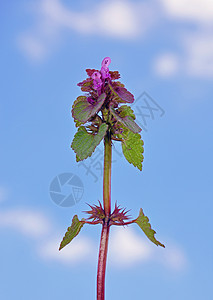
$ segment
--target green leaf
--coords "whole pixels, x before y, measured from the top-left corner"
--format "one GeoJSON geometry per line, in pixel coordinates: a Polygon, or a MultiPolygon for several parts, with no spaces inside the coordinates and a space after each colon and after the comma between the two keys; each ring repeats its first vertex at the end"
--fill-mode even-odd
{"type": "Polygon", "coordinates": [[[77,215],[75,215],[72,220],[72,223],[70,227],[68,227],[67,231],[64,236],[59,248],[60,251],[63,248],[73,240],[79,233],[84,224],[85,219],[82,219],[80,222],[77,215]]]}
{"type": "Polygon", "coordinates": [[[143,154],[142,154],[144,151],[143,144],[143,140],[142,142],[140,134],[136,133],[136,134],[130,131],[129,130],[125,140],[122,141],[122,150],[125,157],[130,164],[132,164],[140,170],[142,170],[143,154]]]}
{"type": "Polygon", "coordinates": [[[85,123],[100,110],[105,100],[106,96],[106,94],[104,93],[102,93],[97,100],[97,101],[94,105],[89,103],[86,96],[81,96],[76,99],[73,105],[72,110],[72,115],[74,119],[82,123],[83,124],[85,123]]]}
{"type": "Polygon", "coordinates": [[[136,118],[133,111],[130,106],[126,105],[121,105],[123,106],[119,107],[118,112],[119,112],[119,116],[123,118],[123,117],[128,116],[132,118],[134,121],[136,118]]]}
{"type": "Polygon", "coordinates": [[[149,223],[149,219],[148,217],[144,215],[142,208],[141,207],[138,218],[135,221],[138,225],[143,231],[145,234],[150,240],[151,241],[158,246],[161,246],[165,248],[165,245],[164,245],[157,240],[156,239],[154,235],[157,233],[151,228],[151,224],[149,223]]]}
{"type": "Polygon", "coordinates": [[[86,99],[86,96],[78,96],[76,100],[74,102],[72,108],[78,103],[78,102],[83,101],[86,99]]]}
{"type": "Polygon", "coordinates": [[[78,121],[79,120],[74,119],[75,125],[77,127],[81,126],[83,123],[78,121]]]}
{"type": "MultiPolygon", "coordinates": [[[[130,130],[135,133],[137,133],[141,131],[142,129],[136,124],[134,120],[131,116],[127,115],[123,117],[120,116],[119,111],[120,110],[115,110],[114,108],[110,107],[110,110],[113,115],[117,121],[118,121],[130,130]]],[[[125,113],[123,109],[123,114],[127,113],[127,110],[125,113]]]]}
{"type": "MultiPolygon", "coordinates": [[[[77,97],[77,98],[74,102],[72,106],[72,110],[73,112],[73,108],[77,105],[78,102],[85,101],[86,100],[86,96],[81,96],[77,97]]],[[[83,124],[85,124],[81,122],[74,118],[75,126],[78,127],[83,124]]]]}
{"type": "Polygon", "coordinates": [[[84,127],[83,126],[79,127],[77,132],[74,137],[73,141],[71,145],[72,149],[75,151],[76,155],[76,161],[81,161],[92,155],[93,152],[98,144],[99,144],[106,134],[108,127],[107,123],[103,123],[99,128],[99,129],[98,133],[94,134],[88,133],[84,127]]]}

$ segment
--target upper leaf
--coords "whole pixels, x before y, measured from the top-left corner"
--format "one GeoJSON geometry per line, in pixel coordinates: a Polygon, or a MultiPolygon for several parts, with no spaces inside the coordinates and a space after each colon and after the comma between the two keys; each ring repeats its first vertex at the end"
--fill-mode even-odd
{"type": "Polygon", "coordinates": [[[122,117],[121,116],[118,109],[117,112],[114,108],[110,107],[110,110],[113,115],[117,121],[119,121],[121,123],[130,130],[135,133],[137,133],[141,131],[142,129],[136,124],[134,120],[131,116],[127,115],[127,109],[125,113],[124,110],[124,108],[122,112],[124,116],[126,113],[126,116],[122,117]]]}
{"type": "Polygon", "coordinates": [[[142,154],[144,150],[143,147],[143,142],[141,139],[141,138],[140,134],[136,133],[136,134],[130,131],[129,130],[126,136],[126,139],[122,141],[122,150],[125,157],[130,164],[132,164],[140,170],[142,170],[143,154],[142,154]]]}
{"type": "MultiPolygon", "coordinates": [[[[72,106],[72,110],[76,105],[77,103],[85,100],[85,96],[78,96],[76,100],[74,102],[72,106]]],[[[74,118],[75,126],[78,127],[83,124],[83,123],[74,118]]]]}
{"type": "Polygon", "coordinates": [[[112,87],[109,83],[109,86],[115,97],[115,99],[117,102],[132,103],[134,102],[134,97],[126,88],[119,86],[112,87]]]}
{"type": "Polygon", "coordinates": [[[125,85],[119,81],[115,81],[111,83],[113,89],[115,90],[115,88],[120,87],[125,87],[125,85]]]}
{"type": "Polygon", "coordinates": [[[109,73],[111,77],[112,80],[115,80],[120,78],[120,75],[118,71],[109,71],[109,73]]]}
{"type": "Polygon", "coordinates": [[[77,215],[75,215],[72,220],[72,223],[70,227],[68,227],[67,232],[66,232],[64,237],[60,245],[59,250],[60,250],[72,241],[79,233],[84,224],[85,219],[82,219],[80,222],[77,215]]]}
{"type": "Polygon", "coordinates": [[[98,144],[99,144],[106,134],[108,127],[107,123],[103,123],[99,128],[99,129],[98,133],[94,134],[88,133],[85,128],[84,126],[79,127],[77,132],[74,137],[73,141],[71,145],[72,149],[75,151],[76,155],[76,160],[79,161],[83,160],[92,155],[93,152],[98,144]]]}
{"type": "Polygon", "coordinates": [[[85,92],[89,92],[91,89],[93,84],[93,80],[91,78],[87,78],[87,79],[77,84],[77,85],[81,87],[81,90],[85,92]]]}
{"type": "Polygon", "coordinates": [[[161,246],[165,248],[165,245],[164,245],[157,240],[156,239],[154,235],[157,233],[151,228],[151,224],[149,223],[149,219],[148,217],[144,215],[142,208],[141,207],[138,218],[135,221],[138,225],[143,231],[146,235],[152,242],[158,246],[161,246]]]}
{"type": "Polygon", "coordinates": [[[86,72],[89,77],[91,77],[94,72],[99,72],[99,70],[93,69],[86,69],[86,72]]]}
{"type": "Polygon", "coordinates": [[[72,110],[72,115],[74,119],[82,123],[85,123],[100,110],[105,100],[106,96],[106,94],[104,93],[100,95],[95,104],[92,104],[87,101],[87,97],[85,96],[81,96],[77,98],[73,105],[72,110]]]}

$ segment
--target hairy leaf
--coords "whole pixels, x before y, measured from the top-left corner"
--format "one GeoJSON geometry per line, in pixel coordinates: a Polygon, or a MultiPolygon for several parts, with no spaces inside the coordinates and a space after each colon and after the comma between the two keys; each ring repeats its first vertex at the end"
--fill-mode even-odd
{"type": "Polygon", "coordinates": [[[135,120],[136,118],[133,111],[130,106],[126,105],[122,105],[122,107],[121,105],[117,111],[119,112],[119,116],[123,118],[123,117],[128,116],[135,120]]]}
{"type": "Polygon", "coordinates": [[[99,144],[106,134],[108,127],[107,123],[102,123],[100,127],[98,133],[94,134],[88,133],[84,127],[83,126],[79,127],[77,132],[74,137],[73,141],[71,145],[72,149],[75,151],[76,155],[76,161],[81,161],[92,155],[93,152],[98,144],[99,144]]]}
{"type": "Polygon", "coordinates": [[[125,85],[119,81],[115,81],[110,84],[112,84],[112,88],[115,89],[117,87],[125,87],[125,85]]]}
{"type": "Polygon", "coordinates": [[[115,80],[120,78],[120,75],[118,71],[109,71],[109,73],[111,77],[112,80],[115,80]]]}
{"type": "Polygon", "coordinates": [[[89,92],[91,89],[93,84],[93,80],[91,78],[87,78],[87,79],[77,84],[79,86],[80,86],[82,91],[89,92]]]}
{"type": "Polygon", "coordinates": [[[114,95],[115,99],[117,102],[132,103],[134,102],[134,97],[126,88],[118,86],[114,87],[112,87],[109,83],[109,86],[111,90],[114,95]]]}
{"type": "Polygon", "coordinates": [[[81,87],[84,86],[88,86],[90,82],[91,84],[92,80],[91,78],[88,78],[84,80],[83,81],[78,83],[77,86],[81,87]]]}
{"type": "Polygon", "coordinates": [[[135,221],[138,225],[143,231],[148,238],[155,244],[158,246],[161,246],[165,248],[165,245],[164,245],[157,240],[156,239],[154,235],[157,233],[151,228],[151,224],[149,223],[149,219],[148,217],[144,215],[142,208],[141,207],[138,218],[135,221]]]}
{"type": "Polygon", "coordinates": [[[87,101],[87,97],[85,96],[81,96],[77,98],[73,105],[72,110],[72,115],[74,119],[82,123],[85,123],[100,110],[105,100],[106,96],[106,94],[104,93],[100,95],[95,104],[92,104],[87,101]]]}
{"type": "MultiPolygon", "coordinates": [[[[72,108],[73,109],[76,105],[78,102],[85,101],[86,100],[86,96],[81,96],[77,97],[77,98],[74,102],[72,108]]],[[[83,123],[74,118],[75,126],[78,127],[83,124],[83,123]]]]}
{"type": "Polygon", "coordinates": [[[140,170],[142,170],[143,154],[142,154],[144,150],[143,147],[143,142],[141,139],[141,138],[140,134],[136,133],[136,134],[130,131],[129,130],[126,136],[126,139],[122,141],[122,150],[125,157],[130,164],[132,164],[140,170]]]}
{"type": "MultiPolygon", "coordinates": [[[[134,120],[131,116],[127,115],[123,117],[121,117],[118,110],[117,111],[111,107],[110,106],[110,110],[113,115],[117,121],[118,121],[130,130],[135,133],[137,133],[141,131],[142,129],[136,124],[134,120]]],[[[123,112],[124,114],[124,111],[123,112]]],[[[126,112],[127,114],[127,111],[126,112]]]]}
{"type": "Polygon", "coordinates": [[[84,224],[85,219],[82,219],[80,222],[77,215],[75,215],[72,220],[72,223],[70,227],[68,227],[67,231],[64,236],[59,248],[60,251],[63,248],[73,240],[79,233],[84,224]]]}
{"type": "Polygon", "coordinates": [[[86,69],[86,72],[89,77],[91,77],[94,72],[99,72],[99,70],[93,69],[86,69]]]}
{"type": "Polygon", "coordinates": [[[78,127],[80,126],[84,123],[77,121],[79,120],[75,120],[74,118],[75,126],[78,127]]]}

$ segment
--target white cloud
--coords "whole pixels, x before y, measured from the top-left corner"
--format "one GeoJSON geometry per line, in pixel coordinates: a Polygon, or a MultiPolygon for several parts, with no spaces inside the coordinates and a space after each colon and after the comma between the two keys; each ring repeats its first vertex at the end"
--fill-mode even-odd
{"type": "Polygon", "coordinates": [[[49,232],[50,226],[48,219],[42,214],[42,213],[27,209],[14,209],[6,211],[1,211],[0,214],[0,227],[5,227],[13,229],[13,230],[21,232],[21,233],[30,237],[36,238],[41,237],[45,235],[49,232]]]}
{"type": "Polygon", "coordinates": [[[109,252],[109,260],[112,264],[114,266],[126,268],[134,266],[139,263],[150,262],[156,262],[174,271],[183,271],[187,265],[187,260],[183,250],[179,247],[169,242],[165,242],[166,248],[157,247],[153,244],[147,239],[136,233],[133,229],[127,228],[114,228],[110,239],[109,252]]]}
{"type": "Polygon", "coordinates": [[[80,32],[88,32],[92,29],[94,20],[90,20],[87,12],[78,13],[73,11],[62,4],[61,0],[43,0],[37,8],[37,11],[40,16],[43,22],[37,25],[41,27],[37,29],[44,30],[47,35],[53,34],[56,29],[62,29],[64,28],[73,29],[80,32]]]}
{"type": "Polygon", "coordinates": [[[185,35],[183,39],[183,45],[185,49],[186,55],[185,62],[186,70],[190,76],[203,77],[209,78],[213,77],[213,32],[200,32],[198,33],[189,35],[185,35]]]}
{"type": "Polygon", "coordinates": [[[161,55],[160,55],[154,60],[153,65],[154,70],[157,75],[164,77],[170,77],[174,75],[178,72],[180,63],[178,58],[177,55],[176,55],[172,53],[165,53],[161,55]]]}
{"type": "Polygon", "coordinates": [[[182,20],[192,21],[200,23],[213,23],[213,1],[211,0],[159,0],[159,1],[164,7],[167,14],[173,18],[176,18],[182,20]]]}
{"type": "Polygon", "coordinates": [[[187,75],[191,77],[204,78],[204,79],[213,77],[213,0],[158,0],[162,8],[162,15],[164,19],[169,17],[171,21],[175,19],[182,26],[184,21],[197,26],[195,28],[192,32],[188,27],[181,26],[178,34],[174,34],[174,38],[182,48],[181,54],[169,54],[166,53],[154,59],[154,71],[160,76],[165,77],[168,72],[168,76],[177,74],[181,69],[181,76],[187,75]]]}
{"type": "Polygon", "coordinates": [[[182,55],[178,54],[169,53],[165,53],[156,57],[153,61],[153,67],[154,71],[158,76],[163,77],[168,77],[173,76],[179,74],[182,76],[187,76],[207,79],[209,78],[213,78],[213,33],[208,30],[200,30],[199,32],[192,34],[187,33],[182,35],[180,39],[180,43],[182,46],[183,51],[182,55]]]}
{"type": "Polygon", "coordinates": [[[175,271],[180,271],[185,270],[188,264],[186,257],[184,254],[183,250],[178,246],[172,245],[169,242],[168,245],[164,250],[166,250],[158,257],[158,261],[164,264],[168,267],[175,271]]]}
{"type": "Polygon", "coordinates": [[[112,234],[110,241],[109,248],[109,258],[111,262],[115,265],[128,267],[140,261],[145,261],[149,260],[152,254],[152,248],[147,241],[137,235],[134,231],[129,228],[114,228],[112,234]]]}
{"type": "Polygon", "coordinates": [[[153,10],[150,5],[143,3],[137,4],[126,0],[104,1],[99,3],[94,7],[87,11],[77,12],[73,11],[64,5],[61,0],[42,0],[44,1],[39,1],[36,7],[33,4],[33,10],[37,20],[32,30],[21,34],[18,38],[18,44],[21,50],[33,60],[38,61],[43,59],[49,52],[51,48],[55,47],[59,40],[65,30],[75,31],[85,35],[92,35],[107,36],[127,40],[135,38],[143,34],[148,31],[155,19],[153,10]]]}
{"type": "Polygon", "coordinates": [[[66,264],[75,264],[83,261],[84,260],[91,260],[91,259],[95,261],[97,251],[96,246],[90,239],[85,237],[81,235],[73,240],[72,242],[61,250],[59,251],[60,240],[56,239],[52,239],[44,243],[38,250],[39,256],[48,261],[57,261],[66,264]]]}
{"type": "Polygon", "coordinates": [[[123,1],[110,1],[108,2],[104,2],[100,5],[95,13],[96,17],[96,27],[100,34],[108,34],[106,35],[122,38],[133,38],[139,35],[140,31],[139,21],[136,14],[136,10],[134,6],[131,2],[123,1]]]}
{"type": "Polygon", "coordinates": [[[46,56],[47,52],[47,50],[43,42],[38,38],[31,36],[31,34],[26,34],[24,35],[19,37],[18,42],[20,49],[27,53],[29,57],[33,58],[34,60],[38,61],[42,59],[46,56]]]}

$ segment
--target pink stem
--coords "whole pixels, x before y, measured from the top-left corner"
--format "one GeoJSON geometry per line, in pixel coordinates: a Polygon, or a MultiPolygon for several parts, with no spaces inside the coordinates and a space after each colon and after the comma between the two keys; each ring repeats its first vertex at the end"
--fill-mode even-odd
{"type": "Polygon", "coordinates": [[[110,133],[108,132],[104,140],[104,164],[103,187],[103,201],[105,214],[105,218],[102,229],[101,236],[99,252],[98,266],[97,275],[97,300],[105,300],[105,279],[106,267],[108,247],[109,233],[109,219],[111,212],[111,169],[112,153],[112,149],[110,133]]]}
{"type": "Polygon", "coordinates": [[[97,278],[97,300],[104,300],[105,298],[105,277],[106,269],[107,253],[108,249],[109,231],[109,225],[106,223],[105,223],[102,228],[101,238],[100,242],[99,257],[98,263],[97,278]]]}

